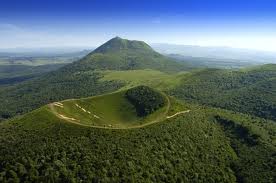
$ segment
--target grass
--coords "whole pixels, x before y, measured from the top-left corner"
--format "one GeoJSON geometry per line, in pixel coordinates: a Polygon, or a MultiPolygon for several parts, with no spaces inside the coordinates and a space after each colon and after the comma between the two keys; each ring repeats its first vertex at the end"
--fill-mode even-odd
{"type": "Polygon", "coordinates": [[[104,71],[100,72],[104,75],[103,78],[102,77],[100,81],[120,81],[125,83],[126,85],[121,89],[123,90],[127,88],[129,88],[140,85],[147,85],[161,90],[165,90],[171,88],[172,88],[177,85],[181,82],[181,80],[185,74],[185,72],[181,72],[176,74],[170,74],[155,70],[149,69],[145,69],[143,70],[137,70],[117,71],[104,71]]]}
{"type": "Polygon", "coordinates": [[[97,127],[122,128],[127,128],[143,126],[149,123],[152,123],[160,121],[166,117],[168,112],[169,104],[167,100],[166,105],[155,112],[145,117],[138,117],[136,111],[134,107],[124,96],[126,91],[121,91],[105,95],[80,99],[66,100],[62,102],[62,107],[57,106],[61,104],[51,104],[51,107],[55,113],[59,116],[63,118],[65,117],[69,119],[69,121],[83,125],[97,127]]]}
{"type": "Polygon", "coordinates": [[[170,103],[170,108],[168,112],[168,116],[171,116],[179,112],[183,111],[187,111],[191,110],[192,111],[196,110],[200,108],[200,106],[195,104],[189,103],[187,101],[183,101],[177,100],[173,97],[169,97],[170,103]]]}

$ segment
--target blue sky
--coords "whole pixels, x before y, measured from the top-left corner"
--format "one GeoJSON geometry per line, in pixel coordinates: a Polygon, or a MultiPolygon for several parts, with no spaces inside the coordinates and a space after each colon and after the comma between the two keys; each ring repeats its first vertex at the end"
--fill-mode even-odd
{"type": "Polygon", "coordinates": [[[276,2],[272,0],[135,0],[77,0],[45,0],[41,1],[37,0],[1,0],[0,11],[0,48],[25,47],[60,47],[64,46],[85,47],[92,47],[97,46],[109,39],[115,36],[119,36],[130,39],[143,40],[149,43],[166,43],[192,45],[213,46],[225,46],[247,48],[276,51],[276,2]]]}

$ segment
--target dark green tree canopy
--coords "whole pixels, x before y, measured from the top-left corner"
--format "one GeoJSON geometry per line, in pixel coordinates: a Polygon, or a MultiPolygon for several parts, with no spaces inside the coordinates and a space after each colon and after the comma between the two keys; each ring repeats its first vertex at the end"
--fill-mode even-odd
{"type": "Polygon", "coordinates": [[[128,100],[135,106],[138,116],[145,116],[152,113],[153,112],[162,107],[165,105],[165,99],[160,92],[156,91],[153,89],[149,87],[145,86],[138,86],[128,90],[125,95],[128,100]]]}

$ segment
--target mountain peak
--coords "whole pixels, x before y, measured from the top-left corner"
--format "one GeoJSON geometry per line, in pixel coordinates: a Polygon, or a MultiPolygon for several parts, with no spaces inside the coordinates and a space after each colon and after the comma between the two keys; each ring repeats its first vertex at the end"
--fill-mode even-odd
{"type": "Polygon", "coordinates": [[[104,53],[121,51],[126,50],[140,50],[153,51],[153,50],[149,45],[142,41],[132,40],[124,39],[120,37],[116,36],[105,43],[93,51],[93,53],[104,53]]]}
{"type": "Polygon", "coordinates": [[[115,37],[110,40],[114,39],[121,40],[122,40],[122,38],[118,36],[115,37]]]}
{"type": "Polygon", "coordinates": [[[130,70],[149,69],[153,69],[166,72],[177,71],[183,71],[186,66],[162,55],[152,49],[149,45],[142,41],[131,40],[123,39],[119,37],[114,37],[90,53],[79,61],[72,64],[72,70],[84,71],[91,70],[130,70]]]}

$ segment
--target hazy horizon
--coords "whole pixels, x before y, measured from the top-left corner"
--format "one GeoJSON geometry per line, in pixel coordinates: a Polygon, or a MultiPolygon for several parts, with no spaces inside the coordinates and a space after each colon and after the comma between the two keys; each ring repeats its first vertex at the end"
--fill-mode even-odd
{"type": "Polygon", "coordinates": [[[183,1],[177,0],[165,1],[143,0],[135,2],[130,2],[125,0],[113,1],[101,1],[97,0],[91,1],[85,0],[80,3],[79,1],[59,1],[47,0],[42,3],[32,0],[25,1],[13,0],[1,2],[0,13],[0,38],[1,40],[0,49],[11,48],[60,47],[96,47],[100,45],[104,42],[116,36],[134,40],[142,40],[150,44],[157,43],[161,43],[185,45],[240,48],[267,51],[276,51],[276,34],[275,30],[276,26],[276,3],[269,0],[246,0],[242,1],[234,0],[224,0],[220,1],[216,0],[207,0],[183,1]]]}
{"type": "MultiPolygon", "coordinates": [[[[77,52],[87,50],[93,50],[100,46],[106,42],[109,40],[107,40],[96,46],[70,46],[44,46],[22,47],[15,47],[1,48],[0,46],[0,52],[11,52],[9,53],[16,52],[30,52],[49,51],[55,51],[59,52],[60,51],[73,52],[77,52]]],[[[148,43],[151,47],[164,46],[164,45],[171,46],[192,48],[212,49],[213,48],[229,50],[242,51],[248,51],[252,52],[254,51],[258,52],[276,54],[276,50],[265,50],[250,48],[242,48],[227,46],[220,45],[216,46],[193,45],[191,44],[178,44],[162,42],[156,43],[148,43]]],[[[137,40],[140,41],[144,41],[142,40],[137,40]]]]}

